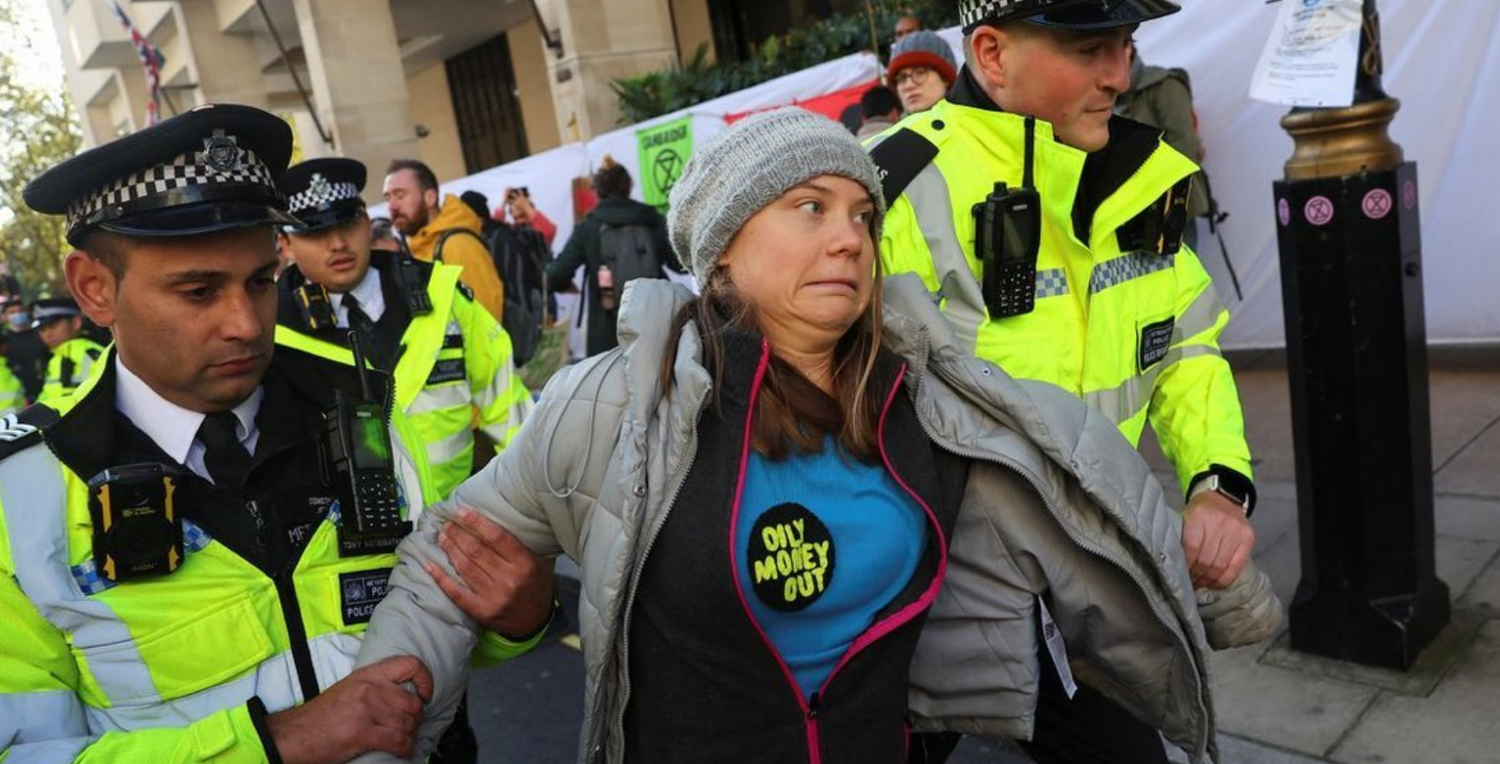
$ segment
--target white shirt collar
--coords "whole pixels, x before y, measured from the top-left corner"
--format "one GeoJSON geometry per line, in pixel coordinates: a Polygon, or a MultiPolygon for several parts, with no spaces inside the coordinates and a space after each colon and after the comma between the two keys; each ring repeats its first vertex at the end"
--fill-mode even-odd
{"type": "MultiPolygon", "coordinates": [[[[372,266],[367,271],[365,277],[353,288],[349,291],[359,303],[364,313],[373,321],[379,321],[386,309],[379,270],[372,266]]],[[[330,293],[330,301],[341,327],[348,327],[347,311],[343,305],[344,293],[330,293]]]]}
{"type": "MultiPolygon", "coordinates": [[[[116,409],[129,419],[170,457],[178,463],[190,466],[188,456],[205,415],[182,407],[167,400],[153,390],[127,367],[116,354],[113,360],[117,374],[116,391],[116,409]]],[[[250,397],[232,410],[238,421],[237,435],[252,453],[258,431],[255,419],[264,396],[263,388],[257,387],[250,397]]]]}

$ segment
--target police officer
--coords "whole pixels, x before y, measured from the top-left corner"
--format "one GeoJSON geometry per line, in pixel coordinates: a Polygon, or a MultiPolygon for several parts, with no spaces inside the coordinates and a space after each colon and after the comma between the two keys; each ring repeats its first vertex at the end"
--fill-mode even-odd
{"type": "Polygon", "coordinates": [[[70,297],[53,297],[36,300],[32,308],[32,328],[49,349],[51,354],[47,364],[44,387],[38,401],[48,402],[72,393],[91,373],[93,365],[103,353],[104,347],[83,334],[83,319],[76,301],[70,297]]]}
{"type": "MultiPolygon", "coordinates": [[[[83,312],[114,335],[114,343],[75,394],[8,418],[0,432],[0,622],[0,757],[12,761],[135,761],[340,762],[369,750],[409,755],[420,709],[402,682],[429,691],[429,674],[415,661],[392,661],[351,672],[366,620],[383,595],[405,517],[422,509],[424,460],[404,447],[415,435],[399,411],[391,411],[389,390],[346,366],[272,344],[276,298],[274,226],[294,223],[275,184],[291,153],[291,129],[276,116],[248,107],[209,104],[78,156],[35,178],[23,195],[37,212],[67,215],[66,279],[83,312]]],[[[490,628],[520,635],[547,619],[550,583],[512,562],[485,557],[516,585],[538,579],[540,593],[504,608],[472,611],[490,628]]],[[[529,646],[490,637],[479,648],[512,654],[529,646]]]]}
{"type": "MultiPolygon", "coordinates": [[[[1160,131],[1111,115],[1115,99],[1129,84],[1128,45],[1136,25],[1180,10],[1169,0],[959,0],[967,61],[944,102],[903,122],[871,148],[891,203],[880,250],[887,273],[918,273],[977,356],[993,361],[1013,376],[1048,381],[1078,394],[1109,416],[1134,443],[1150,421],[1187,497],[1182,538],[1195,585],[1220,588],[1232,582],[1248,559],[1255,538],[1247,519],[1255,497],[1236,386],[1216,342],[1228,319],[1197,256],[1180,244],[1194,163],[1160,141],[1160,131]]],[[[1030,752],[1039,761],[1165,762],[1158,735],[1086,686],[1070,702],[1054,673],[1046,671],[1030,752]]]]}
{"type": "Polygon", "coordinates": [[[289,169],[280,182],[298,224],[285,226],[281,243],[296,262],[280,277],[277,343],[346,364],[354,363],[346,340],[351,328],[361,334],[376,366],[394,375],[398,407],[406,412],[418,434],[433,475],[431,500],[442,499],[510,440],[533,401],[513,368],[510,336],[459,281],[460,268],[370,248],[371,223],[360,195],[366,180],[366,166],[349,158],[307,160],[289,169]]]}

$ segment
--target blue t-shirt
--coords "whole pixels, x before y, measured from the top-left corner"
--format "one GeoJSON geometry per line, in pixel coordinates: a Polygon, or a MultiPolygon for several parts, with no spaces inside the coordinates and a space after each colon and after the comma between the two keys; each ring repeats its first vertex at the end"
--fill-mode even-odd
{"type": "Polygon", "coordinates": [[[753,452],[747,467],[736,532],[739,581],[754,616],[795,676],[806,698],[818,690],[856,638],[872,625],[875,614],[886,606],[910,583],[927,542],[928,526],[925,511],[886,471],[882,465],[866,465],[844,455],[833,438],[826,438],[822,452],[773,461],[753,452]]]}

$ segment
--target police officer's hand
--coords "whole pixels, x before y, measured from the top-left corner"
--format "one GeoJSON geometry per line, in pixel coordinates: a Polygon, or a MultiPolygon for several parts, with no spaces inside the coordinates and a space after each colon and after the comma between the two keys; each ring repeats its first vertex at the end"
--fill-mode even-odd
{"type": "Polygon", "coordinates": [[[487,629],[502,636],[515,637],[532,634],[542,627],[551,613],[553,585],[553,560],[537,558],[510,533],[471,509],[460,510],[457,520],[446,524],[439,534],[439,543],[462,580],[456,581],[430,562],[424,566],[439,586],[459,608],[487,629]]]}
{"type": "Polygon", "coordinates": [[[284,764],[339,764],[366,752],[385,752],[407,760],[414,756],[423,703],[432,697],[433,678],[420,661],[410,656],[396,656],[358,669],[302,706],[267,716],[267,725],[284,764]],[[408,681],[416,687],[416,695],[402,685],[408,681]]]}
{"type": "Polygon", "coordinates": [[[1255,540],[1254,531],[1242,507],[1214,491],[1203,491],[1194,496],[1185,509],[1182,540],[1194,588],[1224,589],[1230,585],[1249,561],[1255,540]]]}

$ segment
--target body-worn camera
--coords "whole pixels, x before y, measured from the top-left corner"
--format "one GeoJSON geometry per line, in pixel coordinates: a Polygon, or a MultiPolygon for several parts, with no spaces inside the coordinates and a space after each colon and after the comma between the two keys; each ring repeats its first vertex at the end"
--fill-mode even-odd
{"type": "Polygon", "coordinates": [[[88,481],[89,505],[93,529],[93,548],[97,568],[103,578],[113,583],[171,573],[181,565],[184,558],[182,519],[176,509],[174,501],[179,476],[175,469],[159,463],[144,463],[108,468],[88,481]]]}
{"type": "Polygon", "coordinates": [[[322,285],[307,283],[294,291],[295,304],[302,320],[307,329],[315,331],[336,328],[336,317],[327,291],[322,285]]]}

